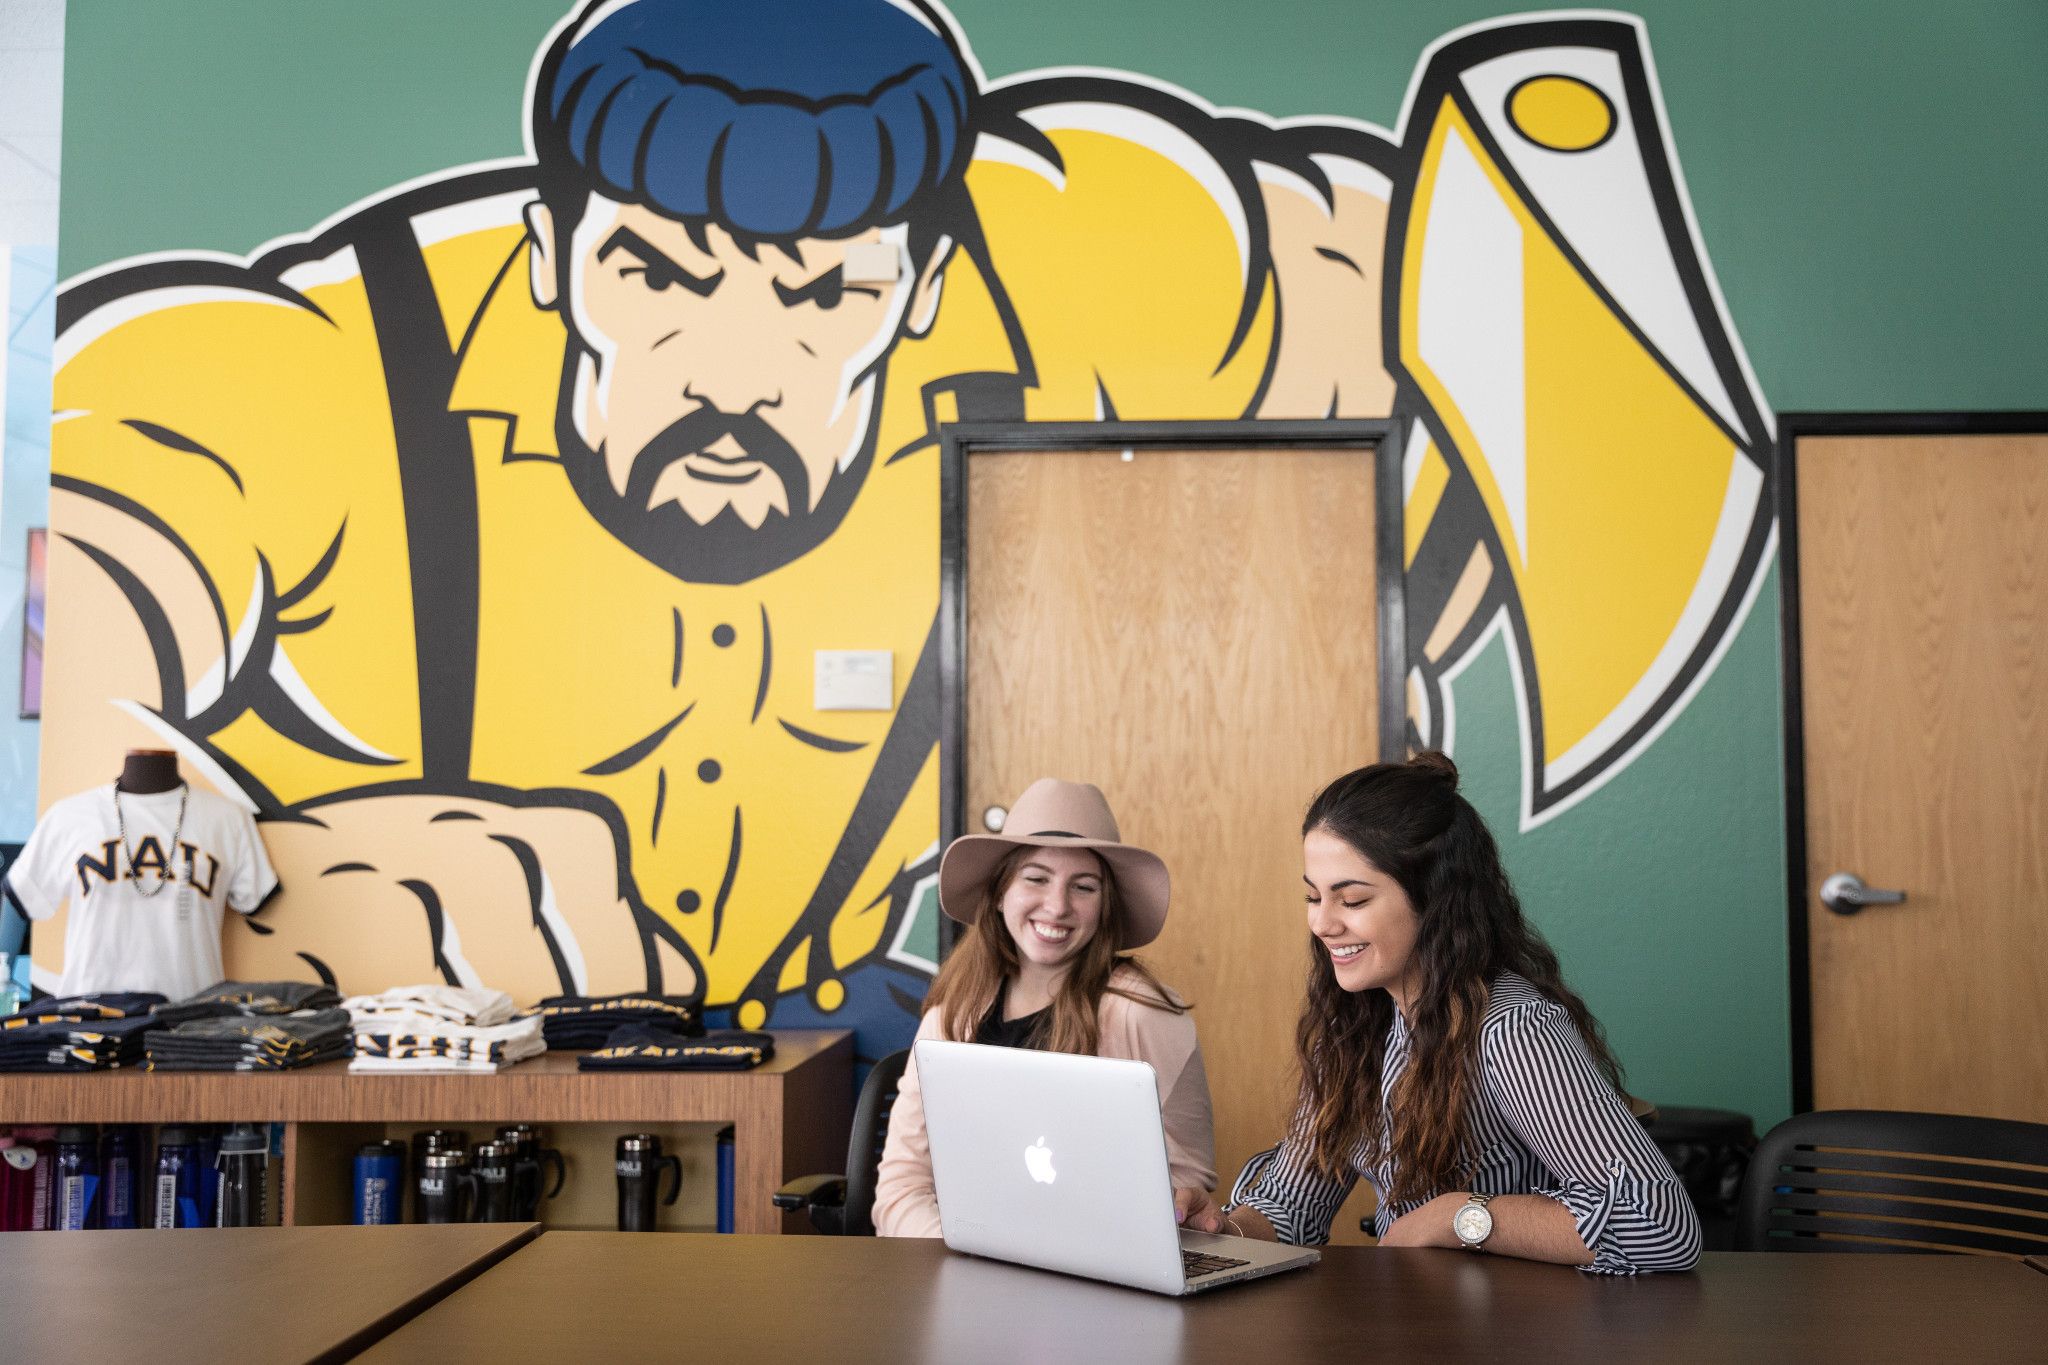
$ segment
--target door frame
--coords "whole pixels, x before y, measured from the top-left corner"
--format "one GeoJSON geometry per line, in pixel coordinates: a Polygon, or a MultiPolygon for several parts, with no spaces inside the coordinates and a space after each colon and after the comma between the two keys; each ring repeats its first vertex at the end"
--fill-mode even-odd
{"type": "MultiPolygon", "coordinates": [[[[974,454],[1119,449],[1130,450],[1371,449],[1374,462],[1374,548],[1380,665],[1377,728],[1381,758],[1400,758],[1406,751],[1406,652],[1402,446],[1397,424],[1390,419],[1240,419],[1234,420],[1086,421],[957,423],[941,427],[939,664],[940,668],[940,811],[942,848],[964,832],[967,719],[967,460],[974,454]]],[[[951,922],[940,916],[941,958],[955,941],[951,922]]]]}
{"type": "Polygon", "coordinates": [[[1916,436],[2048,434],[2048,411],[1819,411],[1778,413],[1775,500],[1779,539],[1782,707],[1787,870],[1787,928],[1793,1113],[1810,1112],[1813,1104],[1812,999],[1806,886],[1807,839],[1797,484],[1797,445],[1801,438],[1837,436],[1916,436]]]}

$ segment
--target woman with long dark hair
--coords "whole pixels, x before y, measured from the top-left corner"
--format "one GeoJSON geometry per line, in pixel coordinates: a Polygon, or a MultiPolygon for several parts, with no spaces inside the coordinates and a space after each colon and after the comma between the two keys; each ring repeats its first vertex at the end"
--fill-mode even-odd
{"type": "MultiPolygon", "coordinates": [[[[1146,1061],[1156,1074],[1178,1211],[1206,1205],[1215,1180],[1212,1106],[1189,1006],[1129,953],[1158,937],[1169,902],[1169,874],[1156,854],[1121,842],[1114,816],[1094,786],[1046,779],[1033,784],[1013,805],[1001,834],[965,836],[949,845],[940,867],[939,892],[943,912],[967,926],[928,992],[918,1036],[1146,1061]]],[[[873,1220],[880,1235],[939,1236],[941,1229],[915,1061],[905,1070],[878,1170],[873,1220]]]]}
{"type": "Polygon", "coordinates": [[[1304,822],[1304,873],[1311,958],[1306,1002],[1297,1032],[1299,1106],[1284,1142],[1245,1167],[1225,1208],[1197,1207],[1189,1225],[1300,1244],[1325,1242],[1332,1218],[1359,1176],[1370,1180],[1380,1198],[1374,1220],[1380,1245],[1458,1247],[1615,1273],[1689,1269],[1699,1257],[1698,1217],[1671,1168],[1630,1112],[1616,1061],[1595,1018],[1563,981],[1555,955],[1524,917],[1489,830],[1459,790],[1456,767],[1442,754],[1425,753],[1408,762],[1372,765],[1340,777],[1317,796],[1304,822]]]}

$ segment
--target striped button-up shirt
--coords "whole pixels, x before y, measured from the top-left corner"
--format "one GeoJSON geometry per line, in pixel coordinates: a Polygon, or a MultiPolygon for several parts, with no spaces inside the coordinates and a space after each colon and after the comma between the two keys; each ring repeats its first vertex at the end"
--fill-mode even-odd
{"type": "MultiPolygon", "coordinates": [[[[1510,972],[1494,980],[1482,1029],[1478,1091],[1468,1109],[1473,1157],[1468,1189],[1489,1195],[1536,1194],[1553,1198],[1569,1209],[1584,1245],[1595,1255],[1589,1269],[1609,1274],[1688,1269],[1698,1260],[1702,1236],[1695,1211],[1670,1165],[1596,1066],[1565,1009],[1510,972]]],[[[1395,1171],[1391,1157],[1372,1165],[1361,1141],[1340,1180],[1323,1177],[1312,1168],[1297,1119],[1295,1135],[1248,1163],[1232,1191],[1232,1201],[1260,1210],[1287,1244],[1326,1242],[1332,1219],[1361,1175],[1381,1195],[1374,1222],[1380,1237],[1399,1218],[1444,1190],[1411,1202],[1387,1202],[1395,1171]]],[[[1410,1037],[1397,1010],[1386,1041],[1382,1102],[1408,1066],[1410,1037]]]]}

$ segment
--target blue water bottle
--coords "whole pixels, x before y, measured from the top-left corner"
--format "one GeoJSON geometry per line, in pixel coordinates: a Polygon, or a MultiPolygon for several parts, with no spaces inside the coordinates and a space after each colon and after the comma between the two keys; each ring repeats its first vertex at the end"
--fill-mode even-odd
{"type": "Polygon", "coordinates": [[[733,1233],[735,1229],[735,1165],[734,1128],[730,1124],[719,1131],[716,1138],[716,1232],[723,1234],[733,1233]]]}
{"type": "Polygon", "coordinates": [[[109,1229],[132,1229],[137,1226],[136,1203],[136,1180],[139,1157],[135,1132],[130,1126],[116,1125],[105,1129],[101,1147],[102,1185],[100,1226],[109,1229]]]}
{"type": "Polygon", "coordinates": [[[222,1137],[222,1125],[208,1124],[196,1128],[196,1141],[199,1148],[201,1164],[198,1208],[200,1221],[196,1226],[211,1227],[216,1226],[216,1216],[221,1180],[218,1160],[222,1137]]]}
{"type": "Polygon", "coordinates": [[[166,1126],[159,1134],[152,1204],[152,1226],[159,1228],[203,1227],[208,1225],[201,1217],[202,1173],[202,1155],[198,1137],[190,1128],[166,1126]]]}
{"type": "Polygon", "coordinates": [[[353,1161],[352,1198],[352,1222],[358,1225],[383,1225],[401,1223],[406,1144],[396,1140],[380,1140],[365,1144],[358,1149],[353,1161]]]}
{"type": "Polygon", "coordinates": [[[100,1168],[97,1130],[90,1126],[67,1126],[59,1129],[57,1140],[57,1194],[55,1228],[66,1231],[88,1230],[98,1226],[98,1191],[100,1183],[100,1168]]]}

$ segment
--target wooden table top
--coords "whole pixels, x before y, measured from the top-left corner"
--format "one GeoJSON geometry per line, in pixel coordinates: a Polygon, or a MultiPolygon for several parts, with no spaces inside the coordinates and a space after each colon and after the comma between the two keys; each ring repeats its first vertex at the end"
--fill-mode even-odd
{"type": "Polygon", "coordinates": [[[365,1359],[446,1363],[586,1360],[913,1361],[1157,1363],[1352,1360],[1374,1354],[1413,1359],[1818,1360],[2037,1360],[2048,1337],[2048,1299],[2027,1267],[2008,1260],[1971,1257],[1835,1254],[1709,1254],[1695,1273],[1599,1278],[1568,1269],[1455,1251],[1330,1248],[1319,1266],[1180,1300],[952,1254],[936,1241],[551,1232],[380,1342],[365,1359]]]}
{"type": "Polygon", "coordinates": [[[2025,1263],[2032,1268],[2042,1272],[2048,1275],[2048,1256],[2031,1256],[2025,1258],[2025,1263]]]}
{"type": "Polygon", "coordinates": [[[536,1238],[538,1224],[496,1224],[0,1233],[0,1354],[11,1360],[134,1362],[175,1365],[181,1362],[307,1362],[345,1359],[536,1238]]]}
{"type": "Polygon", "coordinates": [[[793,1073],[824,1058],[852,1070],[852,1033],[841,1030],[776,1030],[776,1057],[746,1071],[578,1071],[575,1051],[550,1052],[492,1074],[436,1073],[351,1073],[345,1060],[290,1071],[242,1073],[120,1070],[111,1072],[0,1073],[0,1113],[20,1123],[235,1122],[256,1118],[287,1122],[691,1121],[729,1119],[735,1097],[777,1087],[793,1073]]]}

